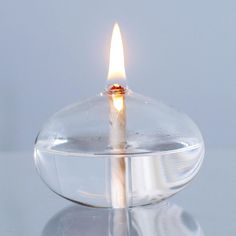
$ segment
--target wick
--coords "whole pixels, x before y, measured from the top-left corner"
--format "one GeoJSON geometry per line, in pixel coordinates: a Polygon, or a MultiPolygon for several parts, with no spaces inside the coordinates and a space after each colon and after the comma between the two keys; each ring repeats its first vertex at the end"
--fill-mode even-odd
{"type": "Polygon", "coordinates": [[[126,92],[126,88],[123,86],[119,84],[111,84],[113,85],[109,85],[107,89],[108,93],[111,94],[117,94],[117,95],[121,94],[125,94],[126,92]]]}
{"type": "Polygon", "coordinates": [[[126,111],[125,98],[126,88],[118,83],[114,83],[107,87],[107,91],[109,103],[109,113],[110,135],[109,139],[110,143],[113,153],[117,154],[120,156],[111,158],[110,162],[111,170],[111,204],[113,208],[123,208],[127,207],[127,178],[126,174],[127,166],[124,154],[125,150],[126,140],[126,111]]]}

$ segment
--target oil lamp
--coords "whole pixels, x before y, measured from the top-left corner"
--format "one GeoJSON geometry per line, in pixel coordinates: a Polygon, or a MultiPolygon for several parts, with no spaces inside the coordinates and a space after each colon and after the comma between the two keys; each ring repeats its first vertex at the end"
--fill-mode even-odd
{"type": "Polygon", "coordinates": [[[36,138],[34,155],[36,168],[43,181],[55,192],[61,196],[72,201],[97,207],[124,208],[155,203],[167,198],[184,188],[198,172],[204,158],[204,143],[200,131],[190,118],[184,114],[160,102],[136,93],[129,89],[126,82],[126,76],[124,64],[124,54],[121,34],[118,24],[115,24],[112,36],[110,52],[110,59],[107,83],[105,90],[98,95],[81,102],[71,105],[54,114],[43,127],[36,138]]]}

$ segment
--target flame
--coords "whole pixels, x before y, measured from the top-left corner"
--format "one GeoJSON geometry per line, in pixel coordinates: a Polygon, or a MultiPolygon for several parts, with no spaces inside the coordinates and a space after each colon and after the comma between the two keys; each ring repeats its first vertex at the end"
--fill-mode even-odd
{"type": "Polygon", "coordinates": [[[123,110],[124,103],[123,105],[124,101],[123,95],[113,95],[113,99],[111,100],[113,100],[113,104],[116,110],[119,112],[122,110],[123,110]]]}
{"type": "Polygon", "coordinates": [[[116,22],[113,29],[113,30],[111,42],[110,54],[109,69],[108,76],[108,80],[109,80],[116,79],[114,80],[121,79],[125,79],[126,77],[124,62],[124,53],[122,39],[120,29],[118,24],[116,22]]]}

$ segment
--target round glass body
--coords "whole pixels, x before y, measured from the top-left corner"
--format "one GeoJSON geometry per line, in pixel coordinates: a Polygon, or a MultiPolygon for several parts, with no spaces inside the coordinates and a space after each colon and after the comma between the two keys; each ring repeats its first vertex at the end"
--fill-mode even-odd
{"type": "Polygon", "coordinates": [[[187,116],[162,103],[127,90],[125,94],[126,117],[125,132],[126,143],[121,153],[114,151],[111,146],[109,118],[110,107],[109,102],[109,95],[106,91],[95,97],[70,106],[54,114],[44,126],[37,137],[35,145],[35,164],[39,174],[46,184],[56,193],[70,200],[95,207],[114,207],[111,192],[116,187],[112,178],[112,163],[119,160],[126,164],[122,174],[126,182],[125,189],[127,207],[150,204],[167,198],[184,188],[198,172],[204,158],[204,143],[198,128],[187,116]]]}

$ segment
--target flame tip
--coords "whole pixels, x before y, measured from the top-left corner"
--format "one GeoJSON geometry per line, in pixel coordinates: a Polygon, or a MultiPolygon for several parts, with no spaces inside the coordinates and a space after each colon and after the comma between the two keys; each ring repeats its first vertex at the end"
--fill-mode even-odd
{"type": "Polygon", "coordinates": [[[119,26],[118,22],[115,22],[114,24],[114,28],[119,28],[119,26]]]}

